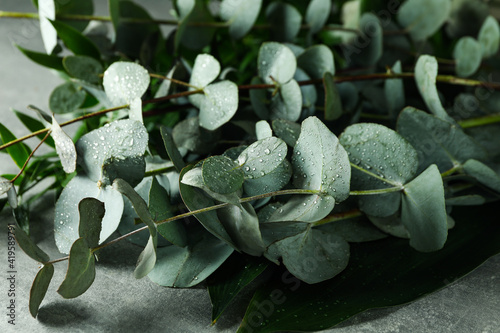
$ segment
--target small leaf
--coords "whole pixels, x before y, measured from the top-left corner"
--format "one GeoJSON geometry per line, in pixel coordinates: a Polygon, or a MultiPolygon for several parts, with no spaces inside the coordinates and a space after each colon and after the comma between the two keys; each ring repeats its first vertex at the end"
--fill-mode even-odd
{"type": "Polygon", "coordinates": [[[192,239],[197,239],[190,246],[183,248],[174,246],[170,246],[158,249],[158,259],[154,269],[147,275],[152,281],[162,286],[185,288],[194,286],[202,282],[216,270],[232,253],[233,249],[224,242],[201,230],[191,234],[192,239]]]}
{"type": "Polygon", "coordinates": [[[60,85],[54,89],[50,96],[49,101],[49,106],[52,111],[59,114],[72,112],[78,109],[83,103],[86,97],[86,92],[75,84],[71,82],[67,82],[61,85],[60,85]]]}
{"type": "Polygon", "coordinates": [[[9,191],[9,190],[13,185],[10,180],[6,179],[7,178],[0,177],[0,196],[1,196],[9,191]]]}
{"type": "Polygon", "coordinates": [[[400,7],[397,13],[397,19],[402,27],[409,30],[410,35],[414,41],[423,41],[435,33],[445,22],[448,18],[451,10],[451,5],[452,1],[448,0],[408,0],[400,7]]]}
{"type": "Polygon", "coordinates": [[[267,138],[272,137],[272,131],[271,127],[267,121],[263,120],[256,122],[256,129],[255,127],[256,132],[257,140],[261,140],[267,138]]]}
{"type": "Polygon", "coordinates": [[[45,264],[38,272],[34,280],[30,290],[29,305],[30,314],[35,318],[36,318],[40,305],[44,298],[48,289],[49,285],[54,273],[54,268],[52,264],[45,264]]]}
{"type": "Polygon", "coordinates": [[[305,16],[305,21],[310,27],[310,33],[314,34],[320,31],[328,20],[331,10],[331,6],[332,4],[330,0],[312,0],[308,5],[305,16]]]}
{"type": "Polygon", "coordinates": [[[216,28],[204,26],[197,26],[196,23],[211,23],[215,21],[208,9],[206,3],[202,0],[194,0],[188,1],[184,0],[176,2],[178,9],[183,8],[181,17],[181,21],[176,32],[174,43],[176,51],[179,49],[180,44],[190,49],[195,50],[201,49],[210,43],[215,33],[216,28]]]}
{"type": "Polygon", "coordinates": [[[284,119],[277,119],[272,121],[272,127],[277,136],[287,143],[287,146],[294,147],[300,135],[301,128],[300,124],[284,119]]]}
{"type": "Polygon", "coordinates": [[[201,103],[199,116],[200,126],[209,130],[214,130],[226,123],[233,117],[237,110],[238,106],[238,89],[237,85],[230,81],[222,81],[217,83],[211,84],[204,88],[205,95],[201,103]]]}
{"type": "Polygon", "coordinates": [[[134,271],[134,276],[136,279],[140,279],[144,277],[150,273],[153,269],[157,261],[157,236],[150,235],[148,242],[146,246],[139,256],[137,262],[136,267],[134,271]]]}
{"type": "Polygon", "coordinates": [[[275,1],[270,3],[266,9],[266,16],[268,21],[271,25],[271,30],[276,40],[283,42],[291,42],[296,37],[300,30],[302,19],[300,12],[293,6],[291,4],[275,1]]]}
{"type": "Polygon", "coordinates": [[[104,72],[103,83],[104,89],[108,97],[115,106],[119,106],[129,104],[136,98],[141,98],[148,88],[150,82],[150,78],[147,70],[138,64],[129,62],[115,62],[104,72]]]}
{"type": "Polygon", "coordinates": [[[436,165],[432,165],[411,182],[405,185],[404,194],[402,200],[401,221],[410,234],[410,246],[421,252],[427,252],[436,251],[442,248],[447,238],[447,217],[445,204],[444,191],[441,175],[436,165]]]}
{"type": "Polygon", "coordinates": [[[336,85],[332,74],[328,72],[324,74],[323,80],[325,95],[325,108],[324,112],[326,121],[332,121],[337,119],[341,117],[343,113],[342,100],[336,85]]]}
{"type": "Polygon", "coordinates": [[[26,56],[31,60],[38,64],[42,66],[60,71],[64,71],[63,62],[63,58],[53,55],[49,55],[25,49],[18,45],[15,46],[26,56]]]}
{"type": "Polygon", "coordinates": [[[208,188],[203,180],[202,171],[202,167],[196,167],[184,173],[180,183],[187,185],[196,187],[204,191],[212,198],[218,201],[223,202],[231,203],[235,205],[239,205],[240,201],[241,189],[227,194],[221,194],[213,191],[208,188]]]}
{"type": "MultiPolygon", "coordinates": [[[[384,90],[387,106],[389,110],[390,115],[394,118],[404,107],[406,103],[405,100],[405,95],[403,81],[402,79],[393,79],[384,81],[384,90]]],[[[391,69],[391,72],[398,74],[402,73],[401,62],[398,60],[391,69]]]]}
{"type": "MultiPolygon", "coordinates": [[[[19,168],[22,168],[24,164],[28,158],[31,152],[30,148],[25,144],[21,142],[15,145],[9,146],[11,147],[6,148],[7,153],[8,153],[19,168]]],[[[0,137],[3,143],[8,143],[12,141],[16,140],[16,138],[4,125],[0,123],[0,137]]]]}
{"type": "Polygon", "coordinates": [[[229,34],[235,39],[239,39],[246,35],[255,22],[259,14],[263,0],[222,0],[220,7],[220,15],[221,19],[229,24],[229,34]]]}
{"type": "Polygon", "coordinates": [[[84,198],[79,202],[78,207],[80,219],[78,232],[80,237],[85,239],[89,247],[92,248],[97,247],[99,243],[100,235],[102,228],[102,221],[105,214],[105,208],[104,203],[94,198],[84,198]]]}
{"type": "Polygon", "coordinates": [[[479,182],[484,185],[500,193],[500,176],[496,172],[486,165],[479,161],[472,159],[466,161],[463,165],[463,170],[464,168],[465,173],[475,178],[479,182]]]}
{"type": "Polygon", "coordinates": [[[326,45],[318,44],[320,45],[315,45],[305,50],[297,59],[297,63],[299,67],[306,71],[306,73],[314,79],[318,79],[322,78],[327,73],[335,74],[335,67],[333,55],[332,51],[326,45]]]}
{"type": "Polygon", "coordinates": [[[185,148],[192,152],[205,154],[211,151],[215,146],[219,140],[220,132],[216,131],[209,131],[199,126],[199,117],[191,117],[180,122],[173,128],[172,134],[175,144],[180,148],[185,148]]]}
{"type": "Polygon", "coordinates": [[[427,55],[423,55],[418,58],[415,68],[415,79],[418,88],[429,110],[438,117],[444,120],[449,120],[450,118],[441,103],[436,86],[436,79],[438,72],[438,64],[435,57],[427,55]]]}
{"type": "Polygon", "coordinates": [[[64,170],[67,173],[71,173],[75,171],[76,167],[77,155],[75,146],[72,140],[62,129],[57,122],[53,116],[53,119],[51,129],[51,135],[55,143],[57,153],[59,157],[64,170]]]}
{"type": "MultiPolygon", "coordinates": [[[[13,110],[16,115],[21,122],[32,132],[33,132],[44,129],[47,126],[38,120],[23,113],[15,110],[13,110]]],[[[55,148],[55,144],[52,138],[48,137],[45,141],[45,143],[51,147],[55,148]]],[[[45,134],[41,134],[37,136],[39,139],[43,139],[45,136],[45,134]]]]}
{"type": "Polygon", "coordinates": [[[465,77],[471,76],[473,74],[477,71],[481,64],[482,57],[481,52],[481,47],[480,43],[473,38],[466,36],[458,40],[453,51],[453,56],[456,62],[456,72],[458,76],[465,77]]]}
{"type": "Polygon", "coordinates": [[[160,130],[162,137],[167,153],[171,160],[174,165],[175,169],[180,173],[181,171],[186,165],[173,139],[173,137],[165,126],[161,126],[160,130]]]}
{"type": "Polygon", "coordinates": [[[84,238],[78,238],[71,247],[71,252],[70,250],[68,269],[64,280],[57,291],[62,296],[65,298],[74,298],[79,296],[85,292],[92,284],[95,278],[95,256],[84,238]]]}
{"type": "Polygon", "coordinates": [[[225,156],[215,156],[207,158],[203,163],[202,172],[203,180],[206,186],[211,190],[217,193],[224,194],[228,194],[236,191],[241,188],[244,180],[244,176],[243,172],[238,164],[225,156]]]}
{"type": "MultiPolygon", "coordinates": [[[[220,72],[220,63],[212,55],[208,54],[199,54],[196,58],[193,67],[189,84],[199,89],[203,89],[212,82],[219,76],[220,72]]],[[[197,107],[200,108],[205,98],[200,94],[195,95],[190,95],[188,98],[191,103],[197,107]]],[[[191,91],[195,89],[190,87],[191,91]]]]}
{"type": "Polygon", "coordinates": [[[482,58],[487,58],[493,56],[498,52],[500,44],[500,27],[498,22],[496,18],[490,15],[485,20],[481,28],[478,36],[478,40],[481,47],[482,58]]]}
{"type": "Polygon", "coordinates": [[[238,160],[239,165],[241,166],[246,178],[254,179],[262,177],[271,172],[281,165],[287,154],[287,146],[285,142],[275,137],[270,137],[253,143],[253,144],[248,147],[239,155],[238,160]]]}
{"type": "Polygon", "coordinates": [[[66,56],[63,60],[63,64],[64,68],[69,75],[75,78],[82,80],[91,84],[99,84],[101,80],[99,76],[103,73],[103,67],[100,62],[93,58],[88,56],[78,55],[76,56],[66,56]]]}
{"type": "Polygon", "coordinates": [[[56,20],[56,15],[55,0],[38,0],[38,12],[40,19],[40,29],[44,46],[47,54],[51,54],[53,50],[57,44],[57,32],[51,24],[51,20],[56,20]]]}
{"type": "Polygon", "coordinates": [[[99,50],[93,42],[77,30],[69,25],[60,21],[50,20],[50,22],[55,29],[57,30],[57,34],[68,48],[70,50],[76,55],[83,55],[91,57],[100,60],[101,56],[99,50]]]}
{"type": "Polygon", "coordinates": [[[295,56],[291,50],[286,46],[282,44],[274,42],[264,42],[260,48],[258,58],[258,67],[259,77],[267,84],[274,84],[274,80],[280,84],[284,84],[291,80],[294,76],[297,64],[295,56]]]}
{"type": "Polygon", "coordinates": [[[300,116],[302,108],[302,95],[300,87],[295,79],[293,79],[280,86],[279,92],[272,98],[270,106],[271,111],[270,116],[271,119],[286,119],[292,121],[297,121],[300,116]]]}

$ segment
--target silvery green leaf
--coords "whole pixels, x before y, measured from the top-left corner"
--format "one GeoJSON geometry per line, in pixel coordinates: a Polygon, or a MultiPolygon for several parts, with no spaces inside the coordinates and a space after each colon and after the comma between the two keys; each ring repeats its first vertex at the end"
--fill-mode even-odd
{"type": "Polygon", "coordinates": [[[267,121],[263,120],[256,122],[256,129],[255,127],[256,132],[257,140],[261,140],[267,138],[272,137],[272,131],[271,127],[267,121]]]}
{"type": "MultiPolygon", "coordinates": [[[[393,117],[399,113],[403,109],[405,105],[405,97],[403,81],[402,79],[393,79],[384,81],[384,89],[385,97],[387,105],[389,112],[393,117]]],[[[392,73],[399,74],[402,72],[401,62],[398,60],[391,69],[392,73]]]]}
{"type": "Polygon", "coordinates": [[[144,249],[140,254],[137,261],[136,267],[134,271],[134,276],[136,279],[140,279],[146,276],[152,271],[155,266],[157,258],[157,235],[154,236],[150,234],[149,240],[144,249]]]}
{"type": "Polygon", "coordinates": [[[53,115],[52,118],[51,135],[54,140],[55,144],[56,151],[59,156],[63,168],[66,173],[70,173],[74,172],[76,168],[77,154],[75,146],[72,140],[62,129],[57,122],[53,115]]]}
{"type": "Polygon", "coordinates": [[[297,66],[297,62],[294,53],[286,46],[276,42],[264,42],[260,48],[258,58],[258,69],[259,77],[267,84],[274,84],[275,81],[281,84],[285,84],[293,78],[297,66]]]}
{"type": "Polygon", "coordinates": [[[54,48],[57,44],[57,33],[55,29],[49,20],[56,20],[56,15],[55,0],[38,0],[38,12],[40,19],[40,29],[45,50],[47,54],[51,54],[54,48]]]}
{"type": "Polygon", "coordinates": [[[284,205],[275,211],[269,218],[268,222],[291,221],[315,222],[320,220],[329,214],[333,209],[335,205],[335,200],[332,196],[325,194],[310,194],[306,195],[295,195],[284,205]]]}
{"type": "Polygon", "coordinates": [[[332,2],[329,0],[312,0],[308,5],[305,16],[305,21],[310,27],[310,33],[314,34],[320,31],[323,27],[328,19],[329,15],[330,15],[332,2]]]}
{"type": "Polygon", "coordinates": [[[205,96],[202,96],[202,102],[201,100],[199,119],[201,128],[202,127],[209,130],[214,130],[226,123],[234,116],[238,108],[238,88],[236,84],[230,81],[222,81],[206,86],[204,89],[205,96]]]}
{"type": "Polygon", "coordinates": [[[141,98],[137,97],[130,102],[129,109],[129,119],[135,121],[137,121],[141,123],[144,123],[143,119],[142,108],[142,102],[141,98]]]}
{"type": "Polygon", "coordinates": [[[414,41],[423,41],[435,33],[445,22],[448,18],[451,10],[451,0],[409,0],[402,4],[397,13],[397,20],[402,27],[409,30],[410,35],[414,41]]]}
{"type": "Polygon", "coordinates": [[[244,150],[238,157],[238,162],[245,175],[245,178],[253,179],[262,177],[276,169],[283,161],[286,157],[287,153],[287,146],[285,142],[278,138],[274,137],[270,137],[255,142],[244,150]]]}
{"type": "Polygon", "coordinates": [[[292,175],[292,168],[290,162],[285,159],[279,166],[270,172],[261,177],[257,178],[250,179],[250,178],[245,179],[243,186],[245,193],[250,196],[254,196],[280,190],[289,182],[292,175]]]}
{"type": "Polygon", "coordinates": [[[436,165],[432,165],[416,178],[406,185],[402,197],[401,220],[408,231],[410,236],[410,246],[421,252],[427,252],[436,251],[442,248],[447,238],[448,222],[446,211],[443,182],[441,175],[436,165]]]}
{"type": "Polygon", "coordinates": [[[236,39],[242,38],[251,28],[255,22],[259,14],[263,0],[222,0],[220,7],[220,15],[222,20],[229,23],[229,32],[232,37],[236,39]]]}
{"type": "Polygon", "coordinates": [[[176,0],[175,3],[175,8],[177,9],[179,17],[181,20],[185,18],[192,10],[194,8],[195,2],[197,0],[176,0]]]}
{"type": "Polygon", "coordinates": [[[0,177],[0,195],[7,193],[12,186],[12,184],[9,180],[2,177],[0,177]]]}
{"type": "Polygon", "coordinates": [[[240,189],[244,180],[244,174],[240,167],[237,163],[225,156],[216,155],[208,158],[203,161],[202,174],[203,181],[210,190],[220,194],[227,194],[232,193],[240,189]]]}
{"type": "Polygon", "coordinates": [[[421,95],[430,111],[443,120],[449,120],[450,118],[443,107],[440,100],[436,86],[436,79],[438,72],[438,64],[435,57],[427,55],[421,55],[417,61],[415,68],[415,80],[421,95]]]}
{"type": "Polygon", "coordinates": [[[291,4],[275,1],[268,5],[265,12],[269,23],[271,24],[271,30],[276,40],[283,42],[290,42],[296,37],[300,30],[302,19],[300,12],[291,4]]]}
{"type": "Polygon", "coordinates": [[[171,86],[172,81],[169,79],[172,79],[175,72],[178,67],[178,65],[177,64],[172,67],[172,69],[167,73],[166,77],[167,79],[162,80],[162,81],[156,92],[154,96],[154,98],[158,98],[167,96],[171,86]]]}
{"type": "Polygon", "coordinates": [[[209,131],[199,126],[199,117],[191,117],[180,122],[173,128],[172,135],[175,143],[178,148],[184,148],[192,152],[204,154],[209,153],[215,146],[219,140],[220,135],[220,131],[209,131]]]}
{"type": "Polygon", "coordinates": [[[369,220],[378,228],[384,232],[393,236],[401,238],[409,239],[410,237],[408,231],[401,221],[399,214],[394,214],[394,215],[383,217],[368,216],[369,220]]]}
{"type": "Polygon", "coordinates": [[[39,307],[45,296],[47,291],[54,272],[54,268],[52,264],[45,264],[39,271],[36,276],[30,289],[29,306],[30,313],[35,319],[39,309],[39,307]]]}
{"type": "Polygon", "coordinates": [[[280,86],[279,92],[272,98],[270,106],[270,117],[272,120],[277,119],[284,119],[292,121],[296,121],[299,119],[302,108],[302,94],[301,89],[296,80],[293,79],[280,86]]]}
{"type": "Polygon", "coordinates": [[[483,163],[474,159],[470,159],[465,162],[463,166],[464,171],[469,175],[475,178],[479,182],[484,185],[496,191],[496,192],[500,192],[500,176],[492,169],[483,163]]]}
{"type": "Polygon", "coordinates": [[[295,122],[284,119],[276,119],[272,121],[272,125],[273,129],[276,134],[276,136],[280,138],[287,143],[290,147],[294,147],[298,138],[300,134],[301,128],[300,124],[295,123],[295,122]]]}
{"type": "Polygon", "coordinates": [[[61,253],[69,253],[71,246],[75,240],[79,238],[78,229],[80,214],[79,216],[78,205],[81,200],[88,197],[95,198],[105,203],[106,212],[102,221],[102,229],[100,235],[99,243],[104,242],[117,228],[120,222],[123,210],[123,200],[121,194],[114,190],[109,186],[98,187],[95,181],[93,181],[84,176],[76,175],[65,187],[56,203],[54,223],[54,235],[57,247],[61,253]]]}
{"type": "MultiPolygon", "coordinates": [[[[312,115],[314,115],[315,111],[316,104],[318,96],[316,88],[314,85],[304,85],[300,87],[302,98],[302,106],[304,110],[300,116],[305,117],[312,115]]],[[[307,81],[312,79],[305,71],[298,67],[294,76],[294,80],[298,82],[301,81],[307,81]]]]}
{"type": "Polygon", "coordinates": [[[352,218],[332,222],[322,225],[317,228],[319,230],[327,231],[328,233],[336,235],[342,238],[346,241],[350,243],[368,242],[386,238],[388,235],[382,232],[368,221],[363,215],[362,217],[352,218]]]}
{"type": "Polygon", "coordinates": [[[478,36],[478,40],[481,47],[482,57],[486,58],[490,57],[494,55],[498,52],[500,44],[500,27],[498,22],[496,18],[492,16],[488,16],[485,20],[481,28],[478,36]]]}
{"type": "MultiPolygon", "coordinates": [[[[193,67],[189,84],[196,87],[200,89],[204,89],[207,85],[214,81],[219,75],[221,70],[220,63],[212,55],[208,54],[199,54],[196,58],[193,67]]],[[[189,100],[192,104],[199,108],[201,106],[203,99],[203,95],[190,95],[189,100]]],[[[195,88],[190,88],[191,91],[195,88]]]]}
{"type": "Polygon", "coordinates": [[[476,72],[480,66],[482,59],[481,44],[472,37],[466,36],[459,39],[455,46],[453,53],[456,63],[455,69],[458,76],[462,77],[466,77],[470,76],[476,72]]]}
{"type": "Polygon", "coordinates": [[[306,73],[314,79],[318,79],[323,78],[323,75],[328,72],[334,75],[335,73],[335,67],[333,55],[332,51],[326,46],[322,44],[318,44],[311,47],[305,50],[297,59],[297,63],[299,67],[306,71],[306,73]]]}
{"type": "Polygon", "coordinates": [[[107,70],[104,72],[103,83],[104,89],[108,97],[115,107],[117,106],[129,104],[136,98],[141,98],[148,88],[149,87],[150,79],[148,71],[140,65],[135,63],[118,61],[109,66],[107,70]]]}

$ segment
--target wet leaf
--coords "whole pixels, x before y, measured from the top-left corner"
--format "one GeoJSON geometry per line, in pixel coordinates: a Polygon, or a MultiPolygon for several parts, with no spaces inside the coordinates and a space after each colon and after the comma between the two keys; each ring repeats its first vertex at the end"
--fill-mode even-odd
{"type": "Polygon", "coordinates": [[[64,68],[69,75],[75,78],[82,80],[91,84],[99,84],[101,80],[99,76],[103,73],[103,67],[100,62],[93,58],[88,56],[77,55],[77,56],[65,56],[62,63],[64,68]]]}
{"type": "Polygon", "coordinates": [[[288,160],[284,160],[277,168],[261,177],[255,178],[249,178],[245,179],[243,186],[244,190],[247,195],[252,196],[268,193],[275,191],[281,190],[284,186],[288,184],[291,178],[292,174],[292,168],[290,163],[288,160]]]}
{"type": "Polygon", "coordinates": [[[451,0],[408,0],[400,7],[397,13],[397,20],[402,27],[409,30],[410,35],[414,41],[423,41],[435,33],[445,22],[449,16],[451,9],[451,0]]]}
{"type": "Polygon", "coordinates": [[[296,37],[300,30],[302,19],[300,12],[291,4],[276,1],[269,3],[265,13],[268,21],[271,25],[271,30],[276,40],[283,42],[291,42],[296,37]]]}
{"type": "Polygon", "coordinates": [[[44,298],[48,289],[49,285],[54,273],[54,268],[52,264],[46,264],[39,270],[33,282],[30,290],[29,305],[30,314],[35,318],[36,318],[40,305],[44,298]]]}
{"type": "Polygon", "coordinates": [[[292,121],[297,121],[300,116],[302,108],[302,95],[300,87],[295,79],[293,79],[280,86],[279,92],[271,99],[270,110],[270,117],[272,120],[277,119],[284,119],[292,121]]]}
{"type": "Polygon", "coordinates": [[[105,207],[104,203],[94,198],[84,198],[79,202],[78,207],[80,217],[79,228],[78,230],[79,236],[85,239],[87,243],[87,245],[91,248],[97,247],[99,243],[100,235],[102,228],[102,221],[105,214],[105,207]]]}
{"type": "Polygon", "coordinates": [[[498,22],[496,18],[492,16],[488,16],[485,20],[481,28],[478,36],[478,40],[481,47],[482,57],[485,58],[491,57],[497,53],[500,45],[500,27],[498,22]]]}
{"type": "Polygon", "coordinates": [[[333,55],[332,51],[326,46],[322,44],[318,44],[311,47],[305,50],[297,59],[297,63],[299,67],[306,71],[309,76],[314,79],[318,79],[322,78],[326,73],[335,74],[335,67],[333,55]]]}
{"type": "Polygon", "coordinates": [[[67,173],[71,173],[75,171],[76,167],[77,155],[75,146],[72,140],[62,129],[57,122],[53,116],[51,130],[51,135],[55,143],[56,151],[60,159],[63,169],[67,173]]]}
{"type": "Polygon", "coordinates": [[[239,165],[232,160],[224,156],[214,156],[208,158],[203,162],[202,173],[203,180],[206,186],[211,190],[217,193],[224,194],[232,193],[241,188],[244,180],[244,174],[239,165]]]}
{"type": "Polygon", "coordinates": [[[260,11],[262,3],[262,0],[225,0],[221,2],[220,9],[220,13],[221,19],[229,24],[229,34],[235,39],[239,39],[246,35],[252,27],[256,20],[260,11]]]}
{"type": "Polygon", "coordinates": [[[287,143],[290,147],[294,147],[298,139],[300,134],[301,128],[300,124],[284,119],[276,119],[272,121],[272,127],[277,136],[287,143]]]}
{"type": "Polygon", "coordinates": [[[213,191],[207,187],[203,179],[201,167],[196,167],[186,172],[181,179],[181,183],[187,185],[196,187],[206,192],[211,198],[221,202],[231,203],[235,205],[239,205],[240,201],[241,189],[235,191],[227,194],[221,194],[213,191]]]}
{"type": "Polygon", "coordinates": [[[473,38],[468,36],[466,37],[462,37],[456,44],[453,52],[453,56],[456,62],[456,67],[455,69],[458,76],[465,77],[471,76],[473,74],[477,71],[481,64],[482,56],[481,48],[481,44],[473,38]]]}
{"type": "Polygon", "coordinates": [[[262,177],[268,174],[280,166],[286,157],[287,153],[287,146],[285,142],[278,138],[274,137],[270,137],[255,142],[244,150],[238,157],[238,162],[242,169],[245,175],[245,178],[254,179],[262,177]]]}
{"type": "Polygon", "coordinates": [[[200,107],[200,112],[199,116],[200,126],[209,130],[214,130],[226,123],[233,117],[237,110],[238,106],[238,89],[237,85],[230,81],[222,81],[217,83],[211,84],[204,88],[205,95],[202,100],[200,107]]]}
{"type": "MultiPolygon", "coordinates": [[[[196,58],[193,67],[189,84],[196,87],[203,89],[212,82],[219,76],[220,72],[220,63],[212,55],[206,54],[199,54],[196,58]]],[[[198,107],[200,107],[203,100],[203,95],[193,95],[189,96],[189,99],[192,104],[198,107]]],[[[191,87],[190,90],[194,90],[191,87]]]]}
{"type": "Polygon", "coordinates": [[[74,298],[79,296],[85,292],[92,284],[95,278],[95,258],[91,249],[84,238],[78,238],[71,247],[68,269],[65,278],[57,291],[62,296],[65,298],[74,298]]]}
{"type": "Polygon", "coordinates": [[[280,84],[284,84],[290,81],[294,76],[297,64],[295,56],[291,50],[286,46],[282,44],[274,42],[264,42],[260,48],[258,58],[258,67],[259,77],[267,84],[274,84],[274,80],[280,84]]]}
{"type": "Polygon", "coordinates": [[[331,11],[331,7],[332,3],[328,0],[312,0],[308,5],[305,16],[305,21],[310,27],[310,33],[314,34],[320,31],[323,27],[327,21],[331,11]]]}
{"type": "Polygon", "coordinates": [[[108,97],[113,104],[113,105],[118,106],[129,104],[136,98],[141,98],[148,88],[150,82],[150,78],[147,70],[138,64],[130,62],[115,62],[104,72],[103,83],[104,89],[108,97]]]}

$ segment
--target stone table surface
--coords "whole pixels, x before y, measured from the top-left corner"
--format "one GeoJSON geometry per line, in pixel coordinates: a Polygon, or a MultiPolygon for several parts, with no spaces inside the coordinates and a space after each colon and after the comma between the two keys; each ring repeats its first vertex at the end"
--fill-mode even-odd
{"type": "MultiPolygon", "coordinates": [[[[210,326],[211,306],[207,292],[202,289],[170,289],[160,287],[147,279],[136,280],[132,273],[140,248],[125,242],[104,249],[97,267],[96,281],[84,295],[72,300],[63,300],[56,291],[58,285],[63,281],[66,263],[56,264],[56,271],[37,319],[31,318],[28,308],[29,288],[39,266],[16,247],[16,269],[16,315],[15,326],[8,324],[6,314],[8,303],[7,226],[13,219],[6,208],[0,218],[0,332],[183,332],[212,333],[235,332],[244,312],[244,301],[251,295],[242,295],[214,327],[210,326]]],[[[406,305],[384,309],[370,310],[324,332],[339,333],[386,333],[401,332],[500,333],[500,255],[496,255],[467,276],[436,293],[406,305]]],[[[53,88],[63,81],[48,70],[32,63],[14,47],[14,43],[33,50],[43,51],[39,29],[36,21],[26,20],[0,19],[0,121],[13,131],[16,136],[23,136],[27,132],[11,113],[10,108],[26,112],[26,105],[31,104],[47,109],[49,95],[53,88]]],[[[53,258],[61,257],[54,244],[52,229],[53,207],[55,200],[54,195],[46,195],[31,208],[32,238],[53,258]]],[[[0,0],[0,11],[34,11],[30,0],[0,0]]],[[[159,18],[168,13],[170,1],[159,1],[140,1],[154,16],[159,18]]],[[[0,174],[17,172],[17,168],[6,154],[0,154],[0,174]]],[[[107,14],[106,1],[96,1],[97,14],[107,14]]],[[[32,147],[36,141],[27,141],[32,147]]]]}

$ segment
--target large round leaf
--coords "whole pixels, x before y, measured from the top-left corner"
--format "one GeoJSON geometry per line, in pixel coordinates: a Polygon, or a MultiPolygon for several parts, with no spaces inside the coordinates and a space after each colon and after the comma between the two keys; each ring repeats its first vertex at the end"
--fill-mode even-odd
{"type": "Polygon", "coordinates": [[[233,38],[238,39],[242,37],[251,29],[257,18],[261,8],[262,0],[225,0],[221,2],[220,14],[221,18],[229,23],[229,33],[233,38]]]}
{"type": "Polygon", "coordinates": [[[259,51],[258,62],[258,67],[259,77],[267,84],[274,84],[274,81],[283,84],[291,80],[294,76],[297,64],[295,56],[291,50],[286,46],[282,44],[274,42],[265,42],[261,47],[259,51]]]}
{"type": "Polygon", "coordinates": [[[117,106],[131,103],[134,98],[141,98],[149,86],[150,78],[147,70],[138,64],[130,62],[114,62],[104,73],[103,84],[106,94],[113,104],[117,106]]]}
{"type": "Polygon", "coordinates": [[[306,71],[308,75],[315,79],[323,78],[324,74],[328,72],[334,75],[335,73],[335,67],[333,55],[332,51],[327,46],[320,44],[311,47],[305,50],[297,59],[297,63],[299,67],[306,71]]]}
{"type": "Polygon", "coordinates": [[[448,17],[451,10],[451,0],[408,0],[400,6],[397,16],[397,20],[404,28],[408,29],[411,36],[415,41],[421,41],[426,39],[435,33],[445,22],[448,17]]]}
{"type": "Polygon", "coordinates": [[[238,89],[237,85],[230,81],[222,81],[217,83],[211,84],[204,88],[205,95],[202,99],[200,107],[200,114],[199,116],[200,126],[209,130],[214,130],[226,123],[234,116],[238,108],[238,89]]]}
{"type": "Polygon", "coordinates": [[[214,156],[207,159],[203,162],[202,171],[202,175],[205,185],[211,190],[217,193],[226,194],[234,192],[241,188],[244,180],[244,175],[239,165],[235,162],[227,157],[218,155],[219,156],[214,156]]]}

